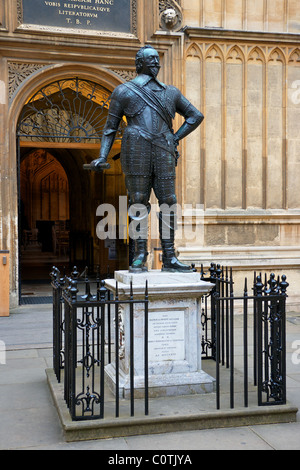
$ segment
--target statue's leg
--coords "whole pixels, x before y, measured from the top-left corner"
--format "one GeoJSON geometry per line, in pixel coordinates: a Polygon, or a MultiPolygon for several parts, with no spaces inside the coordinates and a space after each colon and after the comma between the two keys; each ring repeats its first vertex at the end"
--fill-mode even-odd
{"type": "Polygon", "coordinates": [[[154,179],[154,190],[160,206],[159,221],[159,231],[162,249],[162,258],[163,264],[162,271],[177,272],[193,272],[194,268],[183,263],[178,260],[175,253],[175,233],[176,223],[177,201],[175,193],[175,177],[167,177],[171,172],[166,169],[158,174],[160,175],[154,179]],[[160,176],[164,174],[164,178],[160,176]]]}
{"type": "Polygon", "coordinates": [[[130,220],[129,235],[134,242],[134,249],[133,260],[130,267],[130,271],[138,273],[147,270],[146,264],[148,253],[147,249],[148,231],[148,219],[149,201],[151,189],[151,143],[147,142],[141,135],[138,129],[127,127],[122,142],[122,148],[121,157],[122,169],[125,175],[125,182],[128,193],[129,201],[129,214],[130,220]],[[142,211],[137,211],[140,205],[142,206],[142,211]]]}
{"type": "Polygon", "coordinates": [[[128,271],[137,273],[147,271],[146,265],[148,253],[147,245],[148,239],[148,214],[150,210],[149,198],[150,198],[151,187],[150,178],[139,176],[126,176],[126,185],[129,196],[129,215],[131,220],[129,234],[135,241],[135,247],[133,260],[128,271]]]}

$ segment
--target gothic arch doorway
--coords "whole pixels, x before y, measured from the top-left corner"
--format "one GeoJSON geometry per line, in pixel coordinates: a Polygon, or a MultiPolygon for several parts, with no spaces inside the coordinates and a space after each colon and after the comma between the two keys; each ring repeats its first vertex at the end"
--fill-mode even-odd
{"type": "Polygon", "coordinates": [[[69,201],[69,180],[63,167],[49,150],[39,148],[31,150],[23,155],[20,165],[20,185],[21,237],[21,276],[23,280],[42,279],[47,275],[46,271],[50,260],[63,264],[68,263],[69,243],[69,222],[70,218],[69,201]]]}
{"type": "Polygon", "coordinates": [[[84,170],[83,165],[90,162],[98,156],[110,101],[110,92],[97,83],[77,77],[72,77],[53,81],[37,91],[29,98],[22,110],[17,127],[17,147],[19,178],[19,222],[20,288],[20,294],[25,281],[49,281],[49,273],[53,264],[58,265],[61,269],[75,266],[84,269],[87,265],[92,272],[98,264],[103,274],[116,269],[121,269],[127,265],[128,253],[127,240],[118,240],[113,247],[96,237],[96,210],[100,203],[110,203],[117,207],[119,195],[127,195],[119,158],[114,158],[120,151],[121,139],[125,122],[121,125],[110,157],[111,169],[103,174],[96,174],[84,170]],[[29,256],[29,251],[35,252],[35,256],[29,256]],[[37,264],[33,266],[34,258],[37,264]]]}

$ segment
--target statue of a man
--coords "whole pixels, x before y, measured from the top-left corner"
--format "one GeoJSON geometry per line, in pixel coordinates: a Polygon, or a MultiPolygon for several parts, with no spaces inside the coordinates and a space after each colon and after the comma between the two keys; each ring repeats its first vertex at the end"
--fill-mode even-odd
{"type": "MultiPolygon", "coordinates": [[[[129,82],[119,85],[112,94],[109,112],[102,140],[99,158],[90,163],[93,170],[100,170],[108,167],[107,159],[123,116],[126,116],[127,124],[122,140],[121,155],[121,162],[129,198],[129,214],[131,206],[142,205],[150,211],[150,195],[153,188],[160,207],[159,220],[159,231],[162,249],[163,270],[174,272],[191,272],[192,268],[180,262],[175,255],[174,244],[176,215],[173,210],[162,212],[161,207],[174,208],[177,202],[175,192],[175,171],[178,155],[177,148],[179,141],[188,135],[200,125],[204,117],[181,93],[175,86],[167,86],[156,79],[160,68],[159,54],[152,46],[145,46],[139,50],[136,56],[137,77],[129,82]],[[175,134],[171,125],[176,112],[183,116],[185,121],[175,134]]],[[[135,249],[133,261],[129,269],[132,273],[146,271],[147,252],[147,231],[141,230],[140,234],[135,241],[135,249]]]]}

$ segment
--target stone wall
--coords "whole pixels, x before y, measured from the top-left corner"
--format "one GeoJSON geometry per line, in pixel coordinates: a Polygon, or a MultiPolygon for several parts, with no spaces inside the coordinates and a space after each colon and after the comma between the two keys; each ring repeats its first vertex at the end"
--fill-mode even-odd
{"type": "MultiPolygon", "coordinates": [[[[245,267],[270,270],[281,267],[289,270],[292,283],[291,291],[296,292],[300,281],[300,260],[299,245],[300,223],[300,161],[299,157],[300,71],[300,13],[297,0],[143,0],[133,1],[133,34],[118,34],[34,26],[22,24],[21,1],[0,0],[0,133],[3,137],[0,141],[0,249],[10,251],[10,287],[12,304],[17,304],[19,287],[18,178],[16,143],[16,130],[18,119],[24,105],[36,91],[52,81],[76,75],[98,83],[110,92],[119,84],[133,77],[135,72],[134,56],[140,46],[149,43],[159,50],[162,66],[160,78],[164,83],[177,85],[206,116],[201,128],[181,144],[181,154],[177,174],[177,193],[180,204],[198,204],[201,212],[199,219],[203,236],[191,243],[184,239],[177,244],[181,258],[205,264],[214,261],[233,266],[241,274],[245,267]],[[178,25],[172,30],[167,30],[162,23],[162,13],[168,7],[175,8],[178,16],[178,25]]],[[[119,188],[117,181],[108,188],[119,188]]],[[[175,120],[175,129],[180,123],[180,118],[175,120]]],[[[190,223],[196,225],[193,216],[190,223]]]]}
{"type": "Polygon", "coordinates": [[[300,16],[299,6],[297,0],[182,0],[182,4],[184,13],[184,25],[211,28],[222,28],[230,30],[257,31],[266,32],[286,32],[299,34],[300,16]]]}
{"type": "Polygon", "coordinates": [[[254,268],[270,271],[281,267],[291,273],[293,294],[297,295],[297,284],[300,279],[300,252],[299,248],[300,216],[300,137],[299,133],[300,111],[300,50],[298,44],[300,29],[300,15],[296,0],[260,1],[218,1],[205,0],[201,1],[183,1],[187,40],[185,49],[186,91],[188,98],[201,109],[206,118],[200,129],[186,139],[184,169],[185,176],[183,200],[187,204],[198,203],[203,210],[202,219],[198,222],[204,225],[203,245],[196,243],[179,243],[179,251],[183,259],[196,261],[197,265],[214,261],[233,265],[236,271],[242,271],[248,263],[254,268]]]}

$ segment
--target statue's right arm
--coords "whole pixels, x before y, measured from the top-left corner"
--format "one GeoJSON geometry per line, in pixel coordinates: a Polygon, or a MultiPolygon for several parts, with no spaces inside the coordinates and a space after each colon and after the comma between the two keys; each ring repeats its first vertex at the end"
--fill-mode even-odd
{"type": "Polygon", "coordinates": [[[110,151],[112,147],[121,121],[123,116],[123,108],[116,89],[112,95],[109,111],[103,134],[101,141],[101,147],[100,151],[99,158],[91,162],[91,166],[97,168],[101,169],[101,167],[105,168],[109,168],[109,166],[106,162],[110,151]]]}

